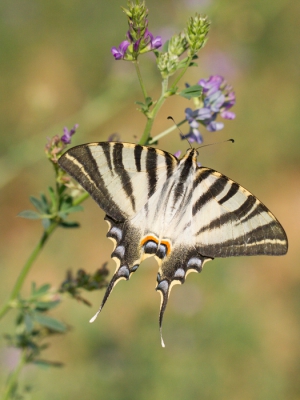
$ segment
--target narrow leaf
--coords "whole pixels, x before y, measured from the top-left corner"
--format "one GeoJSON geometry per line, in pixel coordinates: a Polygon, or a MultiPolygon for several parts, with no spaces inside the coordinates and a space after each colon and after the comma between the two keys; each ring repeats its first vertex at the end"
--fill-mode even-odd
{"type": "Polygon", "coordinates": [[[193,97],[200,97],[202,93],[203,89],[202,86],[198,85],[192,85],[194,86],[190,86],[182,90],[179,94],[183,97],[188,98],[186,99],[190,99],[193,97]]]}
{"type": "Polygon", "coordinates": [[[145,107],[145,104],[144,103],[139,101],[135,101],[135,105],[136,104],[142,107],[145,107]]]}
{"type": "Polygon", "coordinates": [[[59,362],[55,362],[44,360],[38,359],[40,360],[37,360],[33,361],[33,364],[44,369],[48,369],[50,367],[62,367],[63,365],[64,364],[59,362]]]}
{"type": "Polygon", "coordinates": [[[45,209],[43,202],[35,197],[34,196],[30,196],[30,201],[33,205],[39,212],[43,214],[48,212],[47,207],[45,209]]]}
{"type": "Polygon", "coordinates": [[[168,51],[169,44],[169,40],[167,40],[164,44],[162,48],[162,51],[163,53],[168,51]]]}
{"type": "Polygon", "coordinates": [[[73,212],[83,211],[83,207],[80,205],[76,205],[64,210],[65,215],[66,214],[69,214],[73,212]]]}
{"type": "Polygon", "coordinates": [[[24,321],[26,329],[26,330],[28,333],[32,332],[34,324],[32,317],[27,312],[24,317],[24,321]]]}
{"type": "Polygon", "coordinates": [[[41,200],[46,210],[47,208],[47,211],[49,206],[48,201],[46,197],[45,194],[41,193],[41,200]]]}
{"type": "Polygon", "coordinates": [[[39,296],[43,294],[47,293],[51,286],[50,284],[45,284],[40,287],[41,288],[35,289],[35,290],[33,294],[35,295],[33,296],[39,296]]]}
{"type": "Polygon", "coordinates": [[[35,321],[42,325],[51,329],[58,332],[65,332],[67,329],[66,325],[61,322],[58,320],[48,316],[42,314],[38,312],[35,312],[34,315],[35,321]]]}
{"type": "Polygon", "coordinates": [[[56,210],[57,208],[57,199],[54,191],[52,187],[48,187],[48,189],[52,205],[53,210],[56,210]]]}
{"type": "Polygon", "coordinates": [[[36,303],[36,308],[40,309],[41,310],[46,310],[51,309],[57,306],[60,302],[60,300],[55,300],[57,301],[40,301],[36,303]]]}
{"type": "Polygon", "coordinates": [[[64,221],[60,223],[60,227],[61,226],[65,228],[75,228],[80,227],[80,224],[76,222],[70,221],[64,221]]]}
{"type": "Polygon", "coordinates": [[[46,230],[48,229],[51,223],[51,220],[48,218],[43,218],[42,221],[43,228],[46,230]]]}
{"type": "Polygon", "coordinates": [[[22,211],[16,216],[28,219],[40,219],[41,217],[41,216],[38,212],[31,210],[26,210],[22,211]]]}

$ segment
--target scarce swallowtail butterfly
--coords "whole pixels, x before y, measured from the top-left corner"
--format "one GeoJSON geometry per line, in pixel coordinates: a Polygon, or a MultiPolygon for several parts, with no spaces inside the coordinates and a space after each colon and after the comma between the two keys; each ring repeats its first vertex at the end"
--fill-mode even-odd
{"type": "Polygon", "coordinates": [[[116,283],[122,279],[128,280],[146,257],[154,255],[159,265],[156,290],[162,294],[159,321],[162,347],[164,347],[161,331],[163,317],[172,286],[184,283],[187,274],[192,271],[201,273],[204,263],[218,257],[264,255],[286,255],[288,246],[286,233],[274,215],[253,195],[240,185],[215,170],[197,165],[197,149],[189,149],[180,160],[169,153],[155,148],[128,143],[112,142],[101,142],[81,145],[72,148],[60,157],[58,162],[61,168],[78,181],[104,211],[109,227],[107,235],[114,243],[112,257],[116,262],[117,268],[108,286],[99,310],[90,322],[93,322],[103,307],[116,283]]]}

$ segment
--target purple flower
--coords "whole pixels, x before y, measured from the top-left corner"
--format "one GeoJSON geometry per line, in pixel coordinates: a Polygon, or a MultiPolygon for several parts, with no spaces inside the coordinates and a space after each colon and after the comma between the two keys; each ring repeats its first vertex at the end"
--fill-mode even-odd
{"type": "Polygon", "coordinates": [[[70,144],[71,142],[71,136],[75,134],[76,130],[79,126],[78,124],[75,124],[73,128],[69,131],[67,127],[64,127],[63,132],[64,130],[64,133],[62,137],[60,138],[62,142],[66,144],[70,144]]]}
{"type": "Polygon", "coordinates": [[[111,51],[116,60],[122,60],[120,59],[131,60],[136,59],[138,54],[140,54],[154,50],[162,46],[162,40],[160,36],[154,37],[152,33],[146,28],[144,33],[142,36],[139,31],[136,33],[139,38],[134,38],[129,29],[126,35],[127,39],[120,44],[118,48],[112,47],[111,51]]]}
{"type": "Polygon", "coordinates": [[[156,49],[162,46],[162,40],[161,36],[157,36],[157,37],[153,39],[151,43],[152,45],[152,49],[156,49]]]}
{"type": "Polygon", "coordinates": [[[202,107],[195,110],[188,108],[185,111],[186,120],[187,120],[190,126],[190,132],[186,135],[181,135],[182,138],[188,138],[191,143],[195,141],[200,144],[203,140],[199,130],[199,124],[202,124],[208,131],[213,132],[223,129],[225,123],[216,121],[219,114],[223,119],[235,119],[235,114],[228,110],[236,103],[235,94],[232,89],[232,87],[228,85],[222,76],[218,75],[215,75],[206,80],[202,79],[197,83],[203,87],[203,92],[198,102],[202,103],[202,107]]]}
{"type": "Polygon", "coordinates": [[[162,46],[162,40],[160,36],[157,36],[155,39],[152,33],[147,29],[146,29],[144,37],[145,44],[148,46],[150,45],[150,50],[156,49],[162,46]]]}
{"type": "Polygon", "coordinates": [[[213,94],[220,89],[221,84],[223,83],[224,79],[222,76],[218,75],[211,75],[209,79],[205,80],[206,79],[200,79],[198,83],[199,85],[203,87],[203,93],[209,96],[213,94]]]}
{"type": "Polygon", "coordinates": [[[235,118],[235,113],[228,111],[224,110],[226,111],[222,111],[220,114],[222,118],[231,120],[235,118]]]}
{"type": "Polygon", "coordinates": [[[117,132],[113,133],[108,137],[108,141],[111,142],[116,142],[120,141],[120,137],[119,133],[115,133],[117,132]]]}
{"type": "Polygon", "coordinates": [[[189,143],[195,142],[199,143],[199,144],[203,142],[203,139],[201,134],[198,128],[199,126],[199,122],[197,121],[198,115],[198,111],[200,110],[193,110],[189,108],[188,107],[185,111],[186,118],[190,126],[190,130],[188,134],[184,135],[180,135],[182,139],[188,139],[189,143]]]}
{"type": "Polygon", "coordinates": [[[120,43],[118,50],[116,47],[112,47],[111,52],[115,58],[117,60],[124,59],[127,50],[130,43],[126,40],[120,43]]]}

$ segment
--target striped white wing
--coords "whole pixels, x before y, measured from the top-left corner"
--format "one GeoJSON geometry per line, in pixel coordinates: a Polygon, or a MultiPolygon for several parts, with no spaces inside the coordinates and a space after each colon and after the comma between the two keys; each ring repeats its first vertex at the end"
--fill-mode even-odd
{"type": "Polygon", "coordinates": [[[178,162],[176,158],[167,152],[143,146],[126,143],[101,142],[77,146],[71,149],[62,156],[59,160],[59,165],[78,181],[108,215],[116,221],[123,221],[137,214],[157,189],[162,186],[172,173],[178,162]]]}
{"type": "Polygon", "coordinates": [[[240,185],[214,170],[197,166],[197,150],[190,148],[180,162],[171,154],[154,148],[126,143],[111,143],[103,142],[77,146],[67,151],[58,161],[59,165],[80,183],[106,213],[109,229],[107,236],[114,241],[114,249],[112,255],[118,265],[107,289],[100,307],[94,319],[101,310],[116,283],[123,279],[128,280],[137,269],[144,258],[150,255],[155,255],[160,265],[156,289],[162,294],[162,299],[159,320],[161,326],[164,313],[172,286],[176,283],[184,283],[187,274],[191,271],[200,272],[205,262],[214,258],[244,255],[279,255],[287,253],[287,237],[281,225],[270,211],[254,196],[240,185]]]}
{"type": "Polygon", "coordinates": [[[287,253],[287,237],[281,225],[267,207],[248,191],[237,183],[216,171],[202,167],[197,170],[194,182],[192,213],[192,221],[194,241],[196,247],[200,254],[212,257],[225,257],[247,255],[281,255],[287,253]]]}

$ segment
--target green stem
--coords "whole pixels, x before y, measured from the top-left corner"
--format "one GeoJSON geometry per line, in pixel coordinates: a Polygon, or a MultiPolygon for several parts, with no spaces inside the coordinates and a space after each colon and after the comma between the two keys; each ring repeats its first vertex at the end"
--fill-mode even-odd
{"type": "Polygon", "coordinates": [[[49,237],[58,225],[57,221],[51,223],[51,225],[44,231],[42,236],[40,240],[30,255],[22,269],[20,274],[15,284],[10,296],[8,300],[0,310],[0,319],[8,312],[11,307],[12,301],[16,299],[29,272],[34,262],[41,250],[44,246],[49,237]]]}
{"type": "Polygon", "coordinates": [[[168,87],[168,78],[167,78],[163,80],[162,85],[162,91],[161,95],[159,99],[156,103],[151,112],[148,114],[147,121],[143,134],[139,142],[139,144],[144,145],[149,143],[149,139],[154,121],[157,114],[166,99],[166,95],[168,87]]]}
{"type": "Polygon", "coordinates": [[[72,206],[76,206],[80,204],[88,198],[90,197],[89,193],[88,192],[84,192],[81,196],[74,200],[73,199],[72,206]]]}
{"type": "Polygon", "coordinates": [[[8,378],[5,389],[4,388],[3,400],[8,400],[12,398],[11,396],[12,396],[19,374],[23,367],[26,362],[26,350],[24,349],[23,348],[22,353],[18,364],[16,367],[11,373],[8,378]]]}
{"type": "Polygon", "coordinates": [[[184,124],[186,121],[186,119],[184,119],[177,124],[173,125],[169,128],[152,138],[148,143],[151,144],[155,143],[158,140],[170,133],[180,126],[184,124]]]}
{"type": "Polygon", "coordinates": [[[174,90],[180,80],[183,76],[187,70],[191,61],[192,61],[192,57],[190,56],[187,61],[185,66],[181,71],[180,73],[174,81],[172,85],[171,90],[174,90]]]}
{"type": "Polygon", "coordinates": [[[143,81],[139,66],[138,60],[136,60],[132,63],[134,63],[136,70],[139,81],[143,94],[143,95],[146,102],[147,97],[148,97],[146,89],[144,84],[143,81]]]}

